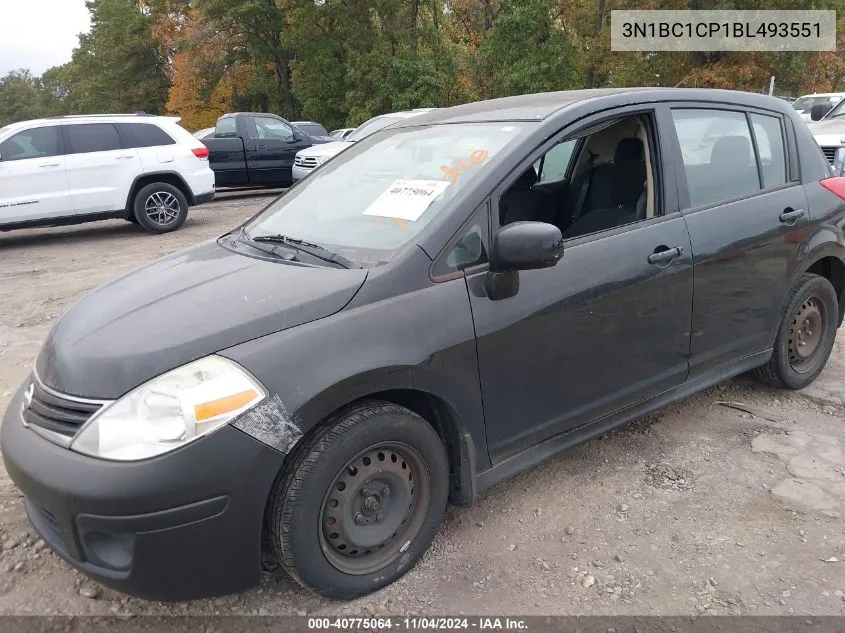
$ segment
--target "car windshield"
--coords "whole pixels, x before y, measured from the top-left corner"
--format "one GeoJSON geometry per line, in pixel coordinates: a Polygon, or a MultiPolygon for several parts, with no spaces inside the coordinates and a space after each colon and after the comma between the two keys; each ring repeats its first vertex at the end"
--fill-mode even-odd
{"type": "Polygon", "coordinates": [[[845,115],[845,99],[843,99],[839,104],[828,113],[825,118],[829,119],[832,118],[839,117],[845,115]]]}
{"type": "Polygon", "coordinates": [[[373,118],[364,123],[360,126],[351,134],[344,139],[351,142],[360,141],[376,132],[405,119],[400,117],[386,115],[373,118]]]}
{"type": "Polygon", "coordinates": [[[351,147],[334,158],[272,204],[243,228],[250,238],[280,234],[324,247],[362,265],[373,265],[386,262],[437,216],[452,198],[481,172],[497,161],[496,156],[531,124],[466,123],[461,124],[387,130],[351,147]]]}
{"type": "Polygon", "coordinates": [[[832,107],[840,101],[842,97],[836,96],[817,96],[815,97],[801,97],[792,104],[794,109],[800,112],[809,112],[815,105],[824,105],[830,107],[832,107]]]}

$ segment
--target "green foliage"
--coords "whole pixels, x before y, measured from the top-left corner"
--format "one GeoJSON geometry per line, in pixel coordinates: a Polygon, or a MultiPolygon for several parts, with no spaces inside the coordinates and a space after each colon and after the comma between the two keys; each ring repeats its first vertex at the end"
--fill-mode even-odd
{"type": "Polygon", "coordinates": [[[74,52],[71,62],[63,70],[67,92],[65,99],[69,112],[130,112],[141,110],[151,113],[162,113],[170,83],[164,72],[164,62],[150,33],[155,18],[139,4],[138,0],[88,0],[86,4],[92,16],[92,27],[89,33],[81,36],[79,46],[74,52]]]}
{"type": "Polygon", "coordinates": [[[0,80],[0,121],[0,126],[10,123],[33,118],[33,112],[37,117],[43,113],[41,101],[42,88],[39,80],[25,70],[11,72],[0,80]]]}
{"type": "Polygon", "coordinates": [[[22,70],[0,78],[0,123],[54,114],[145,111],[157,113],[169,108],[197,125],[209,123],[225,110],[272,111],[292,119],[308,118],[332,128],[357,124],[380,113],[423,106],[447,106],[482,98],[570,88],[645,85],[717,87],[766,91],[770,75],[776,75],[778,95],[845,89],[845,0],[88,0],[93,29],[81,38],[70,62],[36,77],[22,70]],[[815,53],[614,53],[610,46],[610,9],[691,9],[837,9],[840,51],[815,53]]]}
{"type": "Polygon", "coordinates": [[[488,83],[488,96],[493,97],[566,89],[574,86],[573,60],[574,51],[565,31],[555,24],[558,1],[552,0],[503,0],[500,4],[500,12],[480,49],[480,69],[488,83]]]}

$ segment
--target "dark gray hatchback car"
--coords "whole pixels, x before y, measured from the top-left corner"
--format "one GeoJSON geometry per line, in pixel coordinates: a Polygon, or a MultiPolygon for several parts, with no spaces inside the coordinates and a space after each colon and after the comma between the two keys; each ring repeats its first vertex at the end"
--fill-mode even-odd
{"type": "Polygon", "coordinates": [[[797,113],[780,99],[728,91],[672,89],[625,89],[538,94],[477,103],[432,112],[381,132],[347,149],[235,231],[148,265],[88,295],[59,319],[2,421],[2,449],[8,472],[23,492],[29,519],[51,548],[81,571],[118,590],[152,599],[186,599],[238,591],[258,583],[263,542],[295,579],[323,595],[345,599],[374,591],[406,573],[430,546],[448,501],[468,506],[482,489],[573,445],[738,373],[752,370],[767,384],[795,390],[810,383],[826,364],[845,310],[845,178],[835,175],[797,113]]]}

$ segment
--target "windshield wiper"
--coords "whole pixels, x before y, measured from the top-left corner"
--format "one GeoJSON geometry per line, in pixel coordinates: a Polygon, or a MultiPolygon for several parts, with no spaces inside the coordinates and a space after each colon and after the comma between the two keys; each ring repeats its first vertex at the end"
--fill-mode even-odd
{"type": "Polygon", "coordinates": [[[358,268],[353,261],[339,254],[319,245],[307,242],[298,238],[294,238],[280,234],[248,237],[249,241],[260,243],[274,243],[286,245],[326,262],[336,264],[344,268],[358,268]]]}
{"type": "Polygon", "coordinates": [[[246,230],[242,228],[239,235],[236,240],[263,252],[280,258],[287,261],[298,261],[295,252],[291,250],[286,251],[279,247],[268,244],[255,243],[246,231],[246,230]]]}

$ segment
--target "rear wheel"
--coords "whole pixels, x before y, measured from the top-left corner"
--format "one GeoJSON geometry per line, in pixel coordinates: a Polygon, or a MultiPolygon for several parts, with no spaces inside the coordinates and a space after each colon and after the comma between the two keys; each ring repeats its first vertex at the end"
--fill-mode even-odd
{"type": "Polygon", "coordinates": [[[295,456],[291,465],[277,482],[270,500],[269,528],[275,551],[284,568],[303,585],[326,597],[348,599],[372,592],[400,578],[419,560],[434,538],[445,510],[448,494],[448,464],[444,447],[437,433],[426,421],[405,408],[382,402],[367,402],[345,410],[295,456]]]}
{"type": "Polygon", "coordinates": [[[141,188],[136,195],[133,204],[133,212],[136,222],[149,232],[159,234],[173,231],[181,227],[187,218],[188,212],[188,203],[183,193],[176,187],[167,183],[152,183],[141,188]]]}
{"type": "Polygon", "coordinates": [[[834,345],[839,313],[838,299],[831,283],[826,278],[805,272],[797,281],[791,291],[779,326],[772,357],[768,363],[756,369],[753,374],[763,382],[775,387],[794,389],[801,389],[812,383],[825,366],[834,345]]]}

